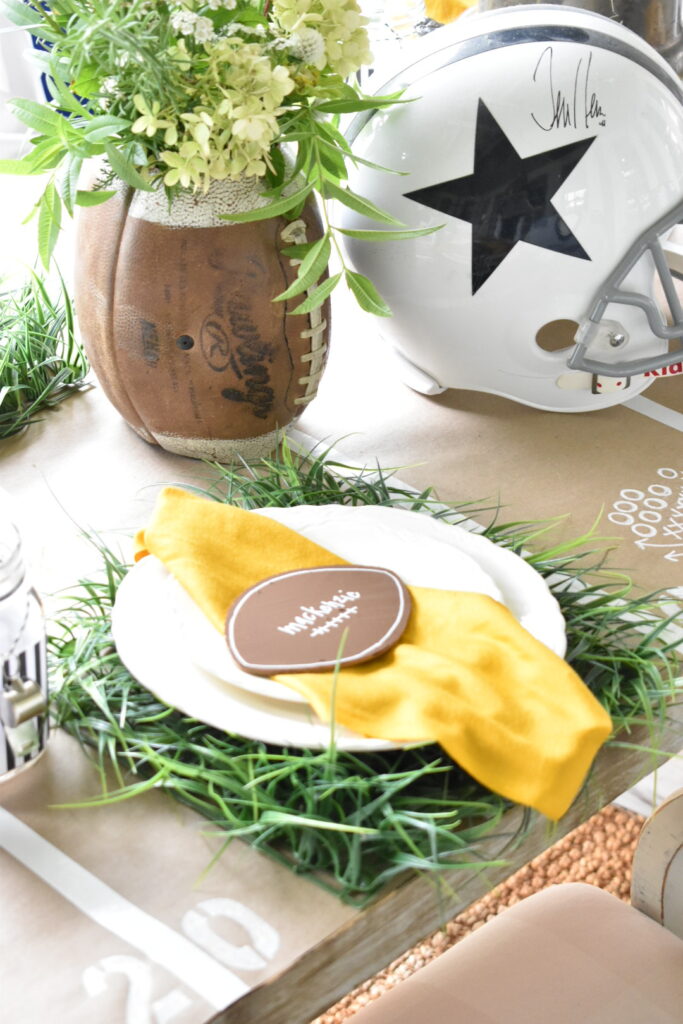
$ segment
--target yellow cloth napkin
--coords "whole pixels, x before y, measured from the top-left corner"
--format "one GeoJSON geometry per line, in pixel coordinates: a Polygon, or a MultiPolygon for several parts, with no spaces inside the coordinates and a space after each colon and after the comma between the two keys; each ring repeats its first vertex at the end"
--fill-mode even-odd
{"type": "MultiPolygon", "coordinates": [[[[529,634],[505,607],[486,595],[409,587],[414,605],[403,637],[391,651],[368,663],[342,668],[337,679],[335,720],[360,734],[399,741],[436,741],[473,777],[493,791],[557,820],[568,808],[581,785],[596,752],[612,730],[610,717],[567,663],[529,634]]],[[[296,569],[349,563],[269,518],[168,487],[160,494],[151,524],[136,536],[136,560],[151,553],[162,561],[222,633],[229,605],[246,589],[267,577],[296,569]]],[[[280,674],[273,678],[303,694],[322,720],[329,720],[333,673],[280,674]]]]}

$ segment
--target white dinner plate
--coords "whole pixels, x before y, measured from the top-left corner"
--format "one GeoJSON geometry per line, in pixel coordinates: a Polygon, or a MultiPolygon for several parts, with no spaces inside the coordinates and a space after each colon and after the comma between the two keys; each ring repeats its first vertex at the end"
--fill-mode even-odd
{"type": "MultiPolygon", "coordinates": [[[[325,747],[329,740],[329,728],[319,721],[299,694],[280,683],[245,672],[232,660],[223,636],[215,630],[191,598],[157,559],[150,555],[132,567],[118,592],[112,619],[118,653],[131,672],[160,699],[209,724],[268,742],[292,746],[325,747]]],[[[561,657],[566,650],[565,625],[559,606],[540,575],[520,557],[473,532],[421,513],[380,506],[326,505],[254,510],[294,529],[352,563],[389,567],[409,585],[486,593],[505,604],[525,628],[561,657]]],[[[336,742],[344,749],[383,749],[393,745],[385,741],[369,739],[339,728],[336,742]]]]}

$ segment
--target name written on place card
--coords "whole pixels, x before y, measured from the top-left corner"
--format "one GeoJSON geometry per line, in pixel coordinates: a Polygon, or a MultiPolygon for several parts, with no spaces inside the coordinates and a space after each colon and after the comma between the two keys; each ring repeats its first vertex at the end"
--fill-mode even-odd
{"type": "Polygon", "coordinates": [[[247,590],[232,605],[226,619],[226,640],[236,661],[249,672],[259,675],[274,675],[279,673],[332,670],[338,662],[343,665],[363,662],[380,656],[397,643],[407,624],[411,608],[410,595],[399,577],[388,569],[350,565],[297,570],[266,579],[247,590]],[[347,635],[340,657],[340,641],[345,630],[347,635]]]}

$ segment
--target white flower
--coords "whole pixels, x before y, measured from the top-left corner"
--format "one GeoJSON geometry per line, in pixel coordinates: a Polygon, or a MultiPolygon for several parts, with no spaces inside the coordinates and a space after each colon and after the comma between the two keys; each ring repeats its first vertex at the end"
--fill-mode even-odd
{"type": "Polygon", "coordinates": [[[312,65],[322,71],[327,61],[325,41],[320,32],[313,28],[303,26],[299,31],[292,34],[288,43],[288,48],[294,57],[306,64],[312,65]]]}
{"type": "Polygon", "coordinates": [[[173,124],[169,120],[158,117],[160,109],[160,105],[159,101],[153,101],[151,108],[141,94],[136,94],[133,98],[134,105],[141,115],[131,126],[131,132],[139,134],[144,134],[149,137],[153,137],[160,128],[171,129],[173,124]]]}
{"type": "Polygon", "coordinates": [[[368,20],[361,12],[357,0],[274,0],[272,11],[273,17],[286,33],[299,37],[307,30],[314,29],[323,37],[328,67],[345,78],[372,60],[366,27],[368,20]]]}
{"type": "Polygon", "coordinates": [[[184,142],[178,152],[164,151],[159,155],[169,168],[164,177],[164,184],[171,186],[179,183],[182,187],[187,188],[191,186],[198,188],[205,182],[208,165],[206,161],[199,153],[199,148],[195,142],[184,142]]]}
{"type": "Polygon", "coordinates": [[[116,76],[107,76],[102,80],[101,87],[101,92],[111,95],[116,94],[118,90],[118,80],[116,76]]]}
{"type": "Polygon", "coordinates": [[[194,34],[195,26],[198,16],[192,12],[185,10],[178,10],[171,15],[170,22],[173,29],[183,35],[189,36],[194,34]]]}
{"type": "Polygon", "coordinates": [[[285,96],[294,90],[294,84],[286,67],[282,65],[278,65],[270,72],[268,87],[274,102],[278,104],[281,103],[285,96]]]}
{"type": "Polygon", "coordinates": [[[314,0],[275,0],[272,11],[275,17],[281,26],[287,31],[292,32],[298,30],[299,27],[309,21],[313,15],[311,10],[314,6],[314,0]]]}
{"type": "Polygon", "coordinates": [[[184,9],[176,11],[171,15],[170,22],[173,29],[185,36],[193,36],[198,43],[203,43],[208,42],[214,38],[214,29],[212,21],[207,17],[203,17],[184,9]]]}
{"type": "Polygon", "coordinates": [[[181,119],[187,123],[192,140],[196,143],[203,156],[210,157],[211,153],[210,140],[212,130],[214,122],[210,115],[205,111],[200,111],[200,114],[190,113],[181,114],[181,119]]]}
{"type": "Polygon", "coordinates": [[[199,43],[209,42],[214,36],[214,29],[212,21],[206,17],[201,17],[197,16],[194,25],[194,38],[199,43]]]}
{"type": "Polygon", "coordinates": [[[255,26],[249,26],[239,22],[230,22],[223,31],[223,34],[229,37],[243,33],[244,34],[253,34],[255,26]]]}

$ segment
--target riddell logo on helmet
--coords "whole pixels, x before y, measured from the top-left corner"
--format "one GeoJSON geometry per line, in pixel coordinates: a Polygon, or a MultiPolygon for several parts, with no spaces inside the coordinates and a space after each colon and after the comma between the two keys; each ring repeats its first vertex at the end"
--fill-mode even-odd
{"type": "Polygon", "coordinates": [[[655,377],[676,375],[683,373],[683,363],[679,362],[666,367],[656,370],[647,371],[644,375],[646,377],[655,377]]]}

